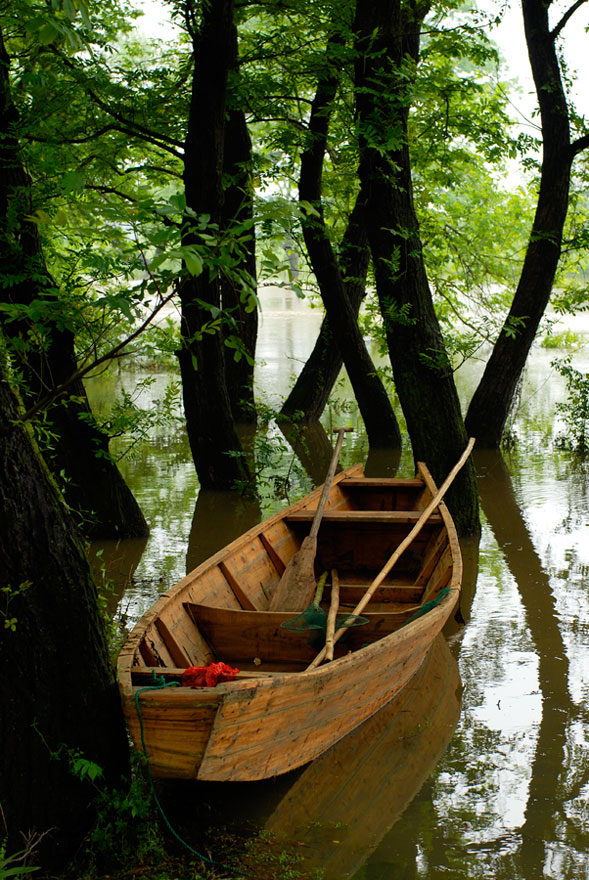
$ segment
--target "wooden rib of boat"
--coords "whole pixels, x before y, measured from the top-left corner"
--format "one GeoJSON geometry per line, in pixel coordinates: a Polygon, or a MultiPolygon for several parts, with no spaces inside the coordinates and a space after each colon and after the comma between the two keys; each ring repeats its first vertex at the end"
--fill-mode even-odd
{"type": "MultiPolygon", "coordinates": [[[[261,779],[284,773],[312,760],[385,704],[413,677],[458,602],[463,563],[454,525],[443,501],[432,513],[391,572],[383,580],[363,614],[369,622],[349,629],[336,644],[334,660],[312,669],[306,669],[317,653],[306,635],[284,629],[280,624],[293,619],[293,612],[269,611],[270,600],[287,564],[308,533],[321,492],[321,486],[300,501],[253,528],[192,571],[153,605],[138,622],[118,657],[118,681],[127,723],[137,748],[146,752],[153,777],[241,781],[261,779]],[[155,681],[179,682],[186,667],[223,662],[240,670],[235,680],[203,688],[180,687],[150,688],[155,681]],[[431,610],[416,616],[426,604],[431,610]]],[[[340,613],[351,611],[438,491],[426,467],[420,463],[415,479],[365,478],[360,464],[336,475],[330,490],[318,538],[316,572],[336,572],[340,585],[340,613]]],[[[326,609],[330,603],[329,581],[323,597],[326,609]]]]}

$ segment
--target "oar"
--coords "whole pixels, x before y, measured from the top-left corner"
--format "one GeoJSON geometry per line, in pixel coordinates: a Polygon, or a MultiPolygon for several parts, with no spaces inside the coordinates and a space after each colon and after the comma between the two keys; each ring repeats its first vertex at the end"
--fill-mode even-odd
{"type": "Polygon", "coordinates": [[[291,611],[302,611],[308,606],[313,597],[316,586],[314,567],[317,545],[317,535],[335,472],[345,433],[354,430],[350,427],[335,429],[338,436],[334,452],[328,470],[319,503],[314,516],[309,534],[303,541],[299,549],[290,560],[280,580],[270,604],[270,610],[291,611]]]}
{"type": "MultiPolygon", "coordinates": [[[[422,512],[415,525],[393,553],[367,589],[364,595],[351,614],[353,616],[361,614],[375,592],[396,563],[402,554],[413,541],[433,511],[439,504],[455,477],[467,460],[475,443],[475,438],[470,438],[466,448],[458,461],[448,475],[436,494],[422,512]]],[[[326,656],[325,646],[306,669],[311,670],[320,664],[326,656]]],[[[337,631],[334,636],[334,642],[338,640],[348,629],[344,626],[337,631]]]]}
{"type": "Polygon", "coordinates": [[[335,635],[335,629],[338,609],[339,605],[340,587],[339,575],[336,569],[332,569],[332,578],[331,599],[330,606],[327,618],[325,643],[326,659],[329,661],[333,660],[334,653],[335,635]]]}

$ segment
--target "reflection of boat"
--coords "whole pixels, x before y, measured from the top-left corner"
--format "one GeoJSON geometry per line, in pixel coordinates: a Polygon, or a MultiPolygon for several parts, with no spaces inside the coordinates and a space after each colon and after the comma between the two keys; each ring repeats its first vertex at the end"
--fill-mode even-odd
{"type": "Polygon", "coordinates": [[[325,880],[336,880],[354,875],[403,813],[439,761],[453,734],[459,715],[459,696],[460,680],[457,664],[441,634],[436,639],[421,668],[408,685],[384,707],[305,768],[266,821],[265,829],[279,836],[278,841],[297,842],[297,852],[301,858],[298,867],[304,875],[319,867],[325,880]]]}
{"type": "MultiPolygon", "coordinates": [[[[143,741],[154,776],[219,780],[255,780],[285,772],[310,761],[391,699],[416,674],[432,642],[451,614],[459,594],[462,565],[454,524],[443,502],[426,519],[394,569],[375,590],[364,625],[351,627],[336,645],[335,660],[313,669],[306,669],[317,653],[305,636],[281,627],[293,613],[266,610],[281,575],[309,529],[321,490],[316,490],[299,502],[248,531],[198,567],[159,600],[139,621],[119,656],[119,684],[128,725],[137,745],[143,741]],[[157,687],[152,673],[160,675],[159,684],[179,682],[187,666],[204,667],[217,661],[240,667],[237,679],[202,688],[157,687]]],[[[340,612],[350,612],[404,538],[424,515],[437,490],[427,469],[421,464],[415,480],[364,478],[360,465],[338,474],[331,487],[319,535],[316,560],[317,570],[335,571],[340,583],[340,612]]]]}

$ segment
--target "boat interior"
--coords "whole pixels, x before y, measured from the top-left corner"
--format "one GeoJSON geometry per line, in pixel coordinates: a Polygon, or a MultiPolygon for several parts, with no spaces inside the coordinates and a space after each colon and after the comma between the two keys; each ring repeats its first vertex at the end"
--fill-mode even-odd
{"type": "MultiPolygon", "coordinates": [[[[143,685],[154,671],[171,680],[179,678],[186,667],[220,661],[239,668],[241,678],[303,671],[322,647],[313,637],[325,638],[319,631],[293,632],[281,625],[297,614],[269,610],[270,599],[288,563],[310,529],[319,496],[319,489],[286,515],[274,516],[253,529],[190,573],[155,605],[154,614],[135,646],[131,669],[133,685],[143,685]]],[[[416,523],[436,489],[424,467],[414,479],[364,478],[360,466],[337,476],[333,484],[319,530],[315,569],[318,579],[322,572],[328,573],[320,607],[328,613],[333,582],[339,582],[339,615],[349,615],[395,550],[416,523]]],[[[411,619],[420,606],[434,598],[452,577],[453,561],[449,537],[440,511],[431,514],[414,540],[376,591],[362,616],[368,621],[350,627],[336,645],[335,660],[398,629],[411,619]]]]}

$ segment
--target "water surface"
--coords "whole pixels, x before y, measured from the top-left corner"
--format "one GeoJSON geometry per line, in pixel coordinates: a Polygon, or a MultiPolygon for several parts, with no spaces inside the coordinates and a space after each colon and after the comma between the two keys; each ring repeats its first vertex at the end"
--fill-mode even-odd
{"type": "MultiPolygon", "coordinates": [[[[325,879],[482,878],[578,880],[589,877],[589,710],[589,469],[554,442],[563,427],[555,416],[555,403],[564,397],[563,381],[550,365],[555,353],[539,349],[532,354],[511,428],[515,443],[506,455],[476,451],[475,458],[482,501],[483,529],[480,542],[464,542],[465,578],[461,607],[465,624],[450,631],[448,645],[441,644],[410,690],[310,766],[279,780],[251,785],[184,785],[165,802],[184,804],[178,818],[197,846],[203,826],[219,823],[264,834],[265,845],[295,853],[303,877],[320,868],[325,879]]],[[[273,422],[260,431],[266,442],[261,455],[270,461],[260,503],[226,494],[200,492],[182,426],[158,430],[135,458],[125,457],[120,465],[152,528],[148,541],[105,545],[103,550],[114,585],[111,605],[132,622],[170,585],[226,542],[318,482],[327,467],[329,436],[321,430],[308,440],[307,456],[298,457],[273,422]]],[[[257,380],[260,395],[268,406],[278,406],[312,346],[322,316],[284,289],[264,292],[257,380]]],[[[367,460],[368,446],[344,379],[323,425],[351,423],[356,429],[343,454],[343,464],[367,460]]],[[[405,447],[400,458],[380,456],[375,469],[412,475],[411,449],[405,447]]],[[[128,390],[138,377],[125,373],[91,392],[105,403],[121,382],[128,390]]],[[[476,363],[459,374],[461,398],[466,401],[482,368],[476,363]]],[[[158,373],[149,395],[161,394],[171,375],[158,373]]],[[[589,369],[582,351],[573,360],[579,369],[589,369]]]]}

